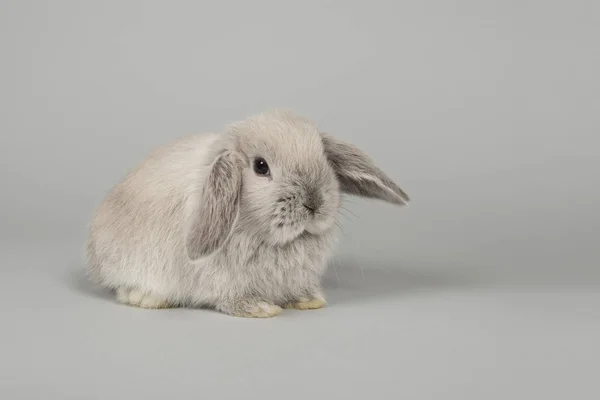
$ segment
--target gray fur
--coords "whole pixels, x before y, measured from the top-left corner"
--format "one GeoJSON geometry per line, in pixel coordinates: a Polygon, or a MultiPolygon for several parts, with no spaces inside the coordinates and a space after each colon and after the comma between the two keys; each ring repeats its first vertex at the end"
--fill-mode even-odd
{"type": "Polygon", "coordinates": [[[230,235],[239,210],[239,196],[242,182],[241,171],[245,161],[237,154],[230,151],[219,155],[213,164],[203,186],[198,207],[191,216],[186,235],[186,248],[188,256],[193,261],[211,254],[219,249],[230,235]]]}
{"type": "Polygon", "coordinates": [[[342,192],[359,196],[384,200],[388,202],[401,205],[410,202],[409,196],[388,177],[385,173],[375,166],[369,156],[356,147],[352,145],[336,139],[326,134],[322,134],[325,151],[339,179],[342,192]]]}
{"type": "Polygon", "coordinates": [[[88,267],[93,278],[104,287],[118,291],[135,291],[172,306],[208,306],[232,315],[251,316],[271,316],[268,308],[315,299],[324,301],[320,280],[336,242],[337,234],[334,219],[339,208],[341,191],[377,198],[394,203],[401,203],[409,198],[359,150],[320,133],[313,123],[288,111],[270,111],[231,125],[223,134],[191,135],[157,149],[109,193],[92,221],[87,247],[88,267]],[[271,168],[271,177],[259,176],[253,172],[252,161],[256,157],[265,157],[271,168]]]}

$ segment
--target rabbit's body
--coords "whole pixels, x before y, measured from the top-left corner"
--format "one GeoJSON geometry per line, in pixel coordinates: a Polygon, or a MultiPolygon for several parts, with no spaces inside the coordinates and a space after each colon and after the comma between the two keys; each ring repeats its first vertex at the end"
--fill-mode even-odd
{"type": "MultiPolygon", "coordinates": [[[[336,225],[332,222],[339,203],[340,189],[356,194],[369,195],[347,185],[331,168],[344,157],[334,160],[326,158],[320,134],[304,121],[285,114],[267,114],[250,125],[242,125],[232,133],[187,136],[156,150],[109,193],[92,222],[87,247],[88,265],[91,276],[103,286],[114,290],[119,300],[129,304],[152,308],[186,305],[213,307],[232,315],[265,317],[277,314],[282,306],[292,305],[298,308],[318,308],[325,303],[320,280],[336,241],[336,225]],[[298,152],[298,145],[309,147],[307,157],[316,157],[315,168],[307,161],[311,168],[288,180],[287,173],[300,167],[285,159],[299,155],[270,156],[274,166],[266,178],[246,167],[252,151],[250,145],[241,141],[240,128],[243,132],[256,130],[261,137],[270,129],[275,132],[267,143],[275,142],[282,131],[300,130],[298,143],[291,145],[291,153],[298,152]],[[311,154],[317,151],[322,155],[322,160],[311,154]]],[[[288,141],[293,142],[295,137],[290,132],[288,141]]],[[[251,135],[244,140],[257,140],[251,135]]]]}

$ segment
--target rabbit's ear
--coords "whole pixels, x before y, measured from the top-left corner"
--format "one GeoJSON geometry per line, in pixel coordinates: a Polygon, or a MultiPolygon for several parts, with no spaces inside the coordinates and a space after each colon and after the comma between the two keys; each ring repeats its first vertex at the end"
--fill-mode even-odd
{"type": "Polygon", "coordinates": [[[381,170],[375,165],[368,155],[353,145],[336,139],[322,132],[321,136],[324,146],[325,153],[337,176],[340,183],[340,188],[343,193],[382,200],[391,203],[402,205],[409,202],[409,196],[381,170]]]}
{"type": "Polygon", "coordinates": [[[194,261],[211,254],[220,249],[229,236],[237,219],[239,208],[239,201],[242,182],[242,175],[243,159],[238,153],[227,151],[218,155],[212,164],[209,172],[194,205],[193,213],[187,222],[185,242],[187,254],[190,260],[194,261]]]}

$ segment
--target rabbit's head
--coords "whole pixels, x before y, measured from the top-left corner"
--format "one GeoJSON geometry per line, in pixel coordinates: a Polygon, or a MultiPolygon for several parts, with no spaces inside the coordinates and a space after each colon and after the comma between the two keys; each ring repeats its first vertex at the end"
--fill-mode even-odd
{"type": "Polygon", "coordinates": [[[320,132],[312,122],[287,111],[270,111],[231,125],[221,140],[216,143],[208,177],[202,188],[197,208],[188,226],[186,244],[188,255],[192,260],[211,254],[222,246],[233,231],[244,232],[258,238],[271,245],[285,244],[303,235],[318,235],[332,228],[339,207],[341,192],[378,199],[397,204],[408,203],[408,196],[370,160],[368,156],[353,145],[339,141],[328,135],[320,132]]]}

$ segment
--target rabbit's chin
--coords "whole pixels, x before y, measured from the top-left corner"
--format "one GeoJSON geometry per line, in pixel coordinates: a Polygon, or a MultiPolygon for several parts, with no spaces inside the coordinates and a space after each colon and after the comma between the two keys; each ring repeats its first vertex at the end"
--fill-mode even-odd
{"type": "Polygon", "coordinates": [[[279,245],[288,243],[299,237],[305,230],[304,224],[297,223],[299,224],[294,224],[282,226],[278,226],[272,230],[270,236],[270,240],[273,245],[279,245]]]}
{"type": "Polygon", "coordinates": [[[330,230],[334,223],[334,219],[330,216],[329,218],[323,219],[312,220],[307,223],[304,230],[313,235],[318,235],[330,230]]]}

